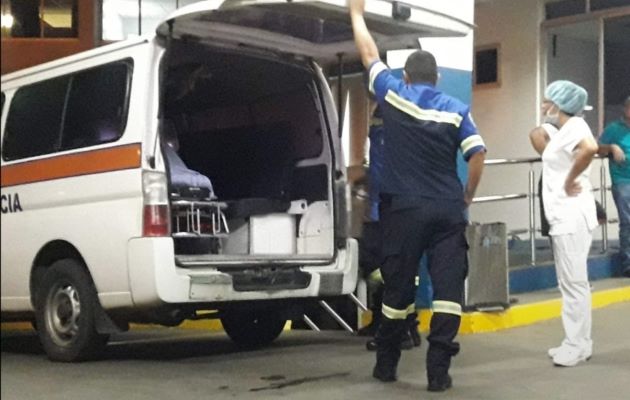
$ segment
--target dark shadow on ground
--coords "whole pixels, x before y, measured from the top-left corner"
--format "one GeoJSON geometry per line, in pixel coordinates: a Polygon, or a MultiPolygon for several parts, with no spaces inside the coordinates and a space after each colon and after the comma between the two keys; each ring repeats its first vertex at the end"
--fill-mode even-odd
{"type": "MultiPolygon", "coordinates": [[[[169,361],[228,355],[243,356],[248,357],[266,354],[280,348],[299,348],[307,346],[329,346],[335,344],[356,345],[363,349],[365,339],[341,332],[333,337],[320,336],[312,332],[286,332],[278,339],[270,345],[255,349],[239,347],[225,335],[221,333],[209,333],[181,330],[158,329],[149,331],[135,331],[113,335],[105,350],[91,362],[114,360],[140,360],[169,361]],[[309,335],[306,341],[304,335],[309,335]]],[[[0,344],[2,353],[45,355],[35,331],[10,331],[2,333],[0,344]]]]}

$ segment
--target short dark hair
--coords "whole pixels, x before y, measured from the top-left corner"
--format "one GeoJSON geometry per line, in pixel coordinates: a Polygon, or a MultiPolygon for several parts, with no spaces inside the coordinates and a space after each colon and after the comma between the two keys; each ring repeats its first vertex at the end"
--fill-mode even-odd
{"type": "Polygon", "coordinates": [[[404,68],[411,83],[420,83],[425,82],[435,84],[437,81],[438,74],[437,69],[437,64],[434,56],[430,52],[422,50],[417,50],[408,57],[404,68]]]}

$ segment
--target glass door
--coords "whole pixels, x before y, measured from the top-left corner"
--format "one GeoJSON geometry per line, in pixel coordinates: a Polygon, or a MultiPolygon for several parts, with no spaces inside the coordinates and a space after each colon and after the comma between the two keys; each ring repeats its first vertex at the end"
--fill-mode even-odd
{"type": "Polygon", "coordinates": [[[603,116],[605,125],[621,117],[622,113],[623,103],[630,94],[630,15],[620,17],[607,19],[604,20],[604,64],[603,68],[604,72],[604,111],[603,116]]]}

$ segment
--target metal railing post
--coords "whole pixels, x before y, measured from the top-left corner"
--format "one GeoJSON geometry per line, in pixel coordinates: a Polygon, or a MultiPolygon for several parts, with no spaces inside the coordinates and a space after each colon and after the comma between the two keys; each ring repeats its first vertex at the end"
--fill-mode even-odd
{"type": "Polygon", "coordinates": [[[608,236],[607,197],[607,187],[606,170],[605,165],[603,159],[600,168],[600,195],[601,205],[606,215],[606,219],[602,226],[602,253],[605,253],[608,249],[608,236]]]}
{"type": "Polygon", "coordinates": [[[535,174],[533,168],[533,163],[530,163],[529,180],[529,226],[530,252],[531,256],[530,261],[533,267],[536,263],[536,247],[535,238],[536,234],[535,213],[535,203],[536,199],[535,192],[535,174]]]}

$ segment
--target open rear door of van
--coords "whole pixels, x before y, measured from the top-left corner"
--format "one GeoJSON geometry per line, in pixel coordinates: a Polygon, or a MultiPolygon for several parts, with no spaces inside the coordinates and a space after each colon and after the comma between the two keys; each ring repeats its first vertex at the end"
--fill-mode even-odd
{"type": "MultiPolygon", "coordinates": [[[[176,11],[160,23],[156,31],[157,39],[167,46],[169,41],[199,43],[236,49],[249,49],[271,53],[282,58],[293,59],[314,60],[328,76],[341,74],[340,64],[344,64],[343,73],[357,72],[361,68],[359,55],[355,45],[346,0],[210,0],[192,4],[176,11]]],[[[427,37],[454,37],[467,35],[473,27],[470,23],[444,14],[419,7],[386,0],[368,0],[366,6],[366,22],[381,51],[420,48],[419,39],[427,37]]],[[[340,210],[346,210],[345,182],[343,162],[338,156],[335,160],[333,181],[334,208],[340,210]]],[[[274,265],[298,266],[309,265],[323,265],[321,256],[306,256],[272,259],[274,265]]],[[[186,260],[186,265],[228,265],[228,257],[191,257],[186,260]]],[[[347,237],[341,215],[346,214],[336,210],[334,226],[341,231],[335,233],[335,241],[344,242],[347,237]]],[[[337,135],[339,118],[331,118],[330,125],[333,145],[336,155],[340,153],[340,141],[337,135]]],[[[270,260],[261,255],[260,259],[248,258],[248,266],[269,264],[270,260]]],[[[242,259],[234,259],[234,266],[242,266],[242,259]]],[[[327,108],[332,108],[333,104],[327,104],[327,108]]]]}
{"type": "MultiPolygon", "coordinates": [[[[330,72],[337,64],[341,55],[345,65],[359,62],[359,55],[354,44],[346,0],[211,0],[196,3],[178,10],[166,18],[157,28],[157,36],[161,38],[203,40],[212,40],[314,59],[326,71],[330,72]]],[[[465,36],[474,26],[470,23],[442,13],[417,6],[389,0],[371,0],[366,2],[366,19],[368,26],[376,41],[380,51],[419,48],[419,37],[442,37],[465,36]]]]}

